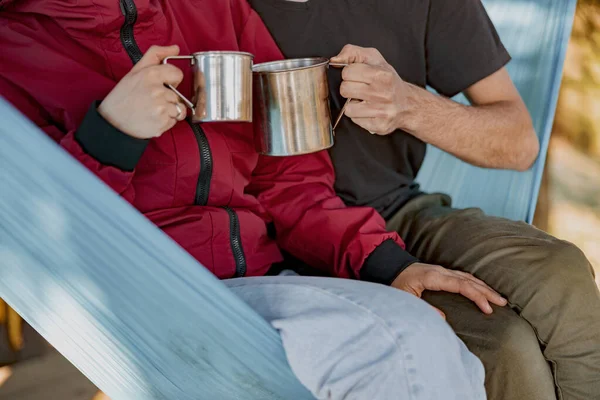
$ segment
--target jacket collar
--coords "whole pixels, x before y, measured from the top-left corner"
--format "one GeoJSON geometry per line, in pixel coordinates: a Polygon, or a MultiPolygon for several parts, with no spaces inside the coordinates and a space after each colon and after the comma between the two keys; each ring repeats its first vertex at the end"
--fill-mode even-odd
{"type": "MultiPolygon", "coordinates": [[[[30,15],[42,15],[50,18],[69,31],[104,33],[118,30],[123,23],[124,19],[120,0],[0,0],[0,8],[4,12],[22,13],[30,15]]],[[[138,14],[137,23],[147,23],[156,19],[157,15],[163,13],[163,0],[125,0],[134,4],[138,14]]]]}

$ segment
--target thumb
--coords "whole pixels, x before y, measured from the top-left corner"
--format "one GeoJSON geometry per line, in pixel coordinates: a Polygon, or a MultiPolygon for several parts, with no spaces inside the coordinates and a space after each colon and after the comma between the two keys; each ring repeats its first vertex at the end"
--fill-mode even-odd
{"type": "Polygon", "coordinates": [[[444,320],[446,320],[446,316],[445,313],[436,307],[432,306],[432,308],[433,308],[441,315],[444,320]]]}
{"type": "Polygon", "coordinates": [[[418,288],[413,285],[409,282],[403,282],[400,277],[393,282],[392,282],[391,286],[395,288],[403,291],[415,296],[416,297],[421,298],[422,293],[424,289],[418,288]]]}
{"type": "Polygon", "coordinates": [[[132,68],[132,72],[138,71],[147,67],[153,66],[161,64],[164,58],[171,56],[177,56],[180,51],[179,46],[175,45],[169,46],[151,46],[148,50],[136,65],[132,68]]]}
{"type": "Polygon", "coordinates": [[[331,62],[336,63],[344,63],[348,64],[357,63],[361,63],[375,66],[385,64],[386,62],[382,55],[375,48],[366,48],[348,44],[343,48],[339,54],[331,58],[331,62]]]}

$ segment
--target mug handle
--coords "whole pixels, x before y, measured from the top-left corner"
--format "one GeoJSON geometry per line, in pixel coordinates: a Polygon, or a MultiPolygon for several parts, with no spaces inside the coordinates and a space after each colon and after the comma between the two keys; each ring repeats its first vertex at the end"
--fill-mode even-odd
{"type": "MultiPolygon", "coordinates": [[[[175,92],[178,97],[182,100],[187,107],[191,109],[193,114],[195,114],[195,105],[176,89],[176,88],[169,84],[165,84],[168,88],[175,92]]],[[[168,64],[168,60],[177,59],[184,59],[189,60],[191,61],[190,65],[194,65],[194,57],[192,56],[168,56],[162,60],[162,64],[168,64]]]]}

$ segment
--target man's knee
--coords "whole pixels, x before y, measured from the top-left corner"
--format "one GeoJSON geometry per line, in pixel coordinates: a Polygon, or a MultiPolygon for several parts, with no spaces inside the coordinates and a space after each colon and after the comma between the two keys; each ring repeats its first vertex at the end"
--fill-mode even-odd
{"type": "Polygon", "coordinates": [[[569,242],[558,240],[554,240],[548,244],[544,250],[544,256],[540,265],[540,269],[537,274],[538,282],[539,287],[551,294],[563,294],[567,291],[571,291],[576,287],[584,288],[594,281],[594,272],[589,261],[581,250],[576,246],[569,242]]]}
{"type": "Polygon", "coordinates": [[[590,277],[594,278],[594,272],[590,262],[582,251],[575,245],[566,241],[556,241],[550,246],[549,257],[550,264],[554,266],[554,269],[567,270],[567,272],[577,277],[581,276],[585,279],[590,277]]]}
{"type": "MultiPolygon", "coordinates": [[[[573,287],[581,287],[594,282],[593,270],[589,261],[579,248],[568,242],[549,237],[542,243],[537,243],[536,245],[522,248],[522,256],[516,262],[522,264],[523,272],[526,272],[519,284],[527,294],[544,293],[544,296],[552,300],[561,300],[564,296],[573,291],[573,287]]],[[[508,298],[519,308],[526,306],[526,301],[508,298]]]]}
{"type": "Polygon", "coordinates": [[[499,385],[504,385],[509,381],[513,388],[519,386],[523,390],[533,382],[552,392],[554,388],[550,367],[542,352],[541,345],[532,327],[523,319],[515,315],[515,318],[503,319],[502,323],[496,324],[495,335],[490,337],[485,348],[476,352],[484,362],[487,371],[486,384],[495,391],[503,392],[499,385]]]}
{"type": "Polygon", "coordinates": [[[523,319],[511,310],[499,309],[492,315],[493,321],[480,328],[475,336],[467,334],[468,343],[471,348],[482,360],[486,369],[486,389],[490,399],[553,399],[555,391],[554,379],[549,364],[543,355],[541,345],[532,327],[523,319]]]}
{"type": "Polygon", "coordinates": [[[525,361],[531,359],[534,355],[538,358],[541,353],[541,347],[533,329],[524,319],[515,315],[515,318],[503,319],[501,323],[496,323],[496,335],[490,337],[489,348],[491,357],[495,358],[500,362],[512,362],[521,360],[525,361]]]}

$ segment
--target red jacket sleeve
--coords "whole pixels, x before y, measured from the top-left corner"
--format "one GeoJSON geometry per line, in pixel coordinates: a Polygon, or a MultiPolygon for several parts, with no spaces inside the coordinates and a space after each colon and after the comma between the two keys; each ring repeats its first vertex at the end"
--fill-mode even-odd
{"type": "Polygon", "coordinates": [[[342,201],[335,193],[333,187],[334,173],[327,151],[313,154],[293,157],[261,157],[248,190],[255,195],[273,218],[280,247],[312,266],[321,269],[339,277],[370,280],[389,284],[407,265],[404,258],[412,258],[403,251],[404,247],[402,241],[396,233],[386,232],[384,219],[373,209],[365,207],[346,207],[342,201]],[[386,252],[377,254],[375,263],[366,276],[362,270],[370,256],[374,255],[376,249],[386,252]]]}
{"type": "MultiPolygon", "coordinates": [[[[347,207],[334,192],[334,171],[327,151],[313,154],[293,157],[260,157],[247,191],[257,197],[273,219],[280,247],[310,265],[339,277],[363,279],[383,283],[390,283],[406,267],[417,260],[404,250],[404,244],[397,233],[387,232],[383,218],[372,208],[347,207]]],[[[243,30],[240,37],[240,49],[255,54],[255,62],[264,62],[284,58],[259,17],[244,0],[232,0],[242,2],[240,6],[246,16],[243,30]]]]}
{"type": "Polygon", "coordinates": [[[133,202],[135,195],[131,181],[134,174],[134,168],[146,146],[146,141],[141,140],[130,137],[119,131],[102,118],[97,112],[95,102],[89,109],[78,129],[66,131],[59,128],[51,122],[47,112],[32,99],[29,95],[0,77],[0,92],[7,100],[68,152],[93,172],[108,185],[127,200],[133,202]]]}

